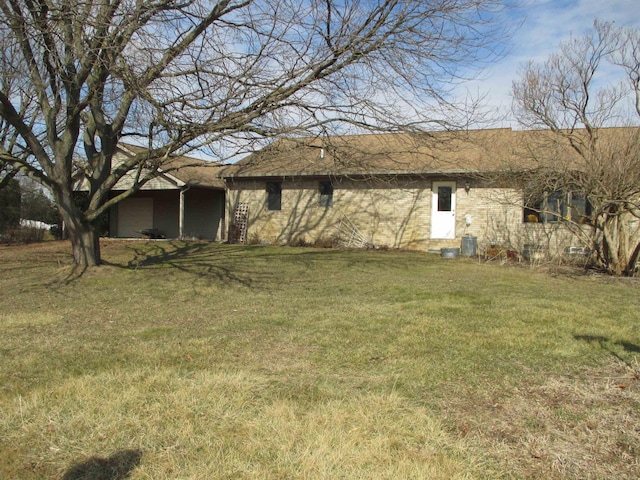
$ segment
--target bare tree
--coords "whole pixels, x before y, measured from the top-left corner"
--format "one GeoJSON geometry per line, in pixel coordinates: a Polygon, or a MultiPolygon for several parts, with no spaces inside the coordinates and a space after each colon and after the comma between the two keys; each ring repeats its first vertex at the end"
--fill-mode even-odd
{"type": "Polygon", "coordinates": [[[563,192],[562,201],[567,202],[567,192],[589,201],[592,212],[577,219],[556,206],[551,213],[579,233],[587,233],[596,252],[599,264],[614,274],[634,275],[640,252],[640,129],[637,125],[640,118],[640,31],[596,21],[592,32],[562,44],[560,50],[543,63],[530,63],[523,69],[520,79],[513,83],[514,108],[519,120],[526,128],[547,130],[549,135],[534,134],[537,141],[528,145],[531,171],[528,184],[534,191],[563,192]],[[613,83],[609,78],[619,78],[619,83],[613,83]]]}
{"type": "Polygon", "coordinates": [[[100,253],[94,223],[108,208],[135,192],[174,156],[207,146],[220,158],[238,153],[252,144],[277,135],[316,134],[343,125],[389,131],[405,126],[447,125],[455,116],[446,114],[465,112],[450,96],[453,81],[462,79],[477,62],[490,59],[497,28],[493,20],[506,3],[501,0],[215,0],[135,0],[72,1],[68,0],[8,0],[0,4],[0,36],[2,40],[0,114],[2,125],[0,167],[35,178],[52,192],[70,236],[76,265],[89,266],[100,263],[100,253]],[[125,137],[149,150],[121,162],[113,161],[118,143],[125,137]],[[74,183],[82,177],[90,190],[83,208],[74,203],[74,183]],[[113,197],[108,194],[126,173],[135,177],[132,188],[113,197]]]}

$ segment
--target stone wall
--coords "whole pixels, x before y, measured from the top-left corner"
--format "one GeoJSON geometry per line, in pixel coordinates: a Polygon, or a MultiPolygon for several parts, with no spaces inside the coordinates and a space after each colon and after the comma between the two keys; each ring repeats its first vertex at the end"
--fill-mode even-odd
{"type": "Polygon", "coordinates": [[[427,250],[450,246],[460,246],[462,235],[478,236],[478,245],[481,250],[496,244],[519,252],[527,244],[545,242],[546,247],[564,245],[567,241],[561,241],[557,225],[524,224],[520,194],[514,190],[490,187],[479,181],[462,177],[456,179],[456,238],[452,240],[431,240],[432,181],[451,180],[451,178],[400,178],[387,180],[373,179],[333,179],[333,205],[320,207],[319,182],[327,179],[283,180],[281,210],[269,211],[266,207],[266,180],[227,181],[227,218],[232,222],[235,205],[240,202],[249,204],[247,239],[253,243],[285,244],[312,243],[321,240],[330,240],[339,236],[344,240],[354,226],[354,234],[370,244],[392,248],[427,250]],[[467,181],[471,187],[467,193],[464,187],[467,181]]]}

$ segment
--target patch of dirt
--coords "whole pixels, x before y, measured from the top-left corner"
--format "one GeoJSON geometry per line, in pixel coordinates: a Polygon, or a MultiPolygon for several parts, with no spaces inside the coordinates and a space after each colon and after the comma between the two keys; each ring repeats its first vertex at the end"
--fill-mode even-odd
{"type": "Polygon", "coordinates": [[[571,479],[640,479],[640,366],[619,362],[598,370],[585,368],[578,376],[550,377],[544,384],[526,383],[514,386],[509,390],[481,397],[471,392],[467,395],[458,395],[443,402],[442,407],[450,427],[459,435],[463,436],[486,458],[504,472],[515,478],[540,479],[556,478],[571,479]]]}

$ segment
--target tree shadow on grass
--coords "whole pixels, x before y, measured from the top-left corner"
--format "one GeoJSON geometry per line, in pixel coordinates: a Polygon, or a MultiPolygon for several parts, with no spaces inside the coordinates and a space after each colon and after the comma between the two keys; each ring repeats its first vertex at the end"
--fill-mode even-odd
{"type": "Polygon", "coordinates": [[[135,270],[143,268],[171,267],[183,272],[202,278],[219,280],[251,287],[251,277],[243,274],[233,263],[229,261],[228,256],[240,253],[240,249],[234,250],[229,248],[222,250],[208,243],[153,242],[143,244],[133,245],[127,248],[133,253],[133,258],[125,263],[114,263],[103,260],[103,264],[111,267],[135,270]]]}
{"type": "MultiPolygon", "coordinates": [[[[133,254],[133,258],[121,263],[111,263],[103,260],[103,264],[116,268],[122,268],[131,270],[169,267],[208,281],[218,281],[255,288],[271,285],[277,272],[254,268],[253,260],[258,259],[264,261],[272,258],[292,264],[296,264],[309,267],[321,257],[324,261],[333,256],[344,257],[344,251],[337,249],[326,249],[310,252],[297,250],[292,247],[275,248],[255,245],[237,245],[215,244],[208,242],[187,243],[171,242],[160,242],[133,244],[127,248],[133,254]]],[[[357,261],[353,260],[353,266],[358,265],[357,261]]]]}
{"type": "Polygon", "coordinates": [[[640,353],[640,346],[626,341],[618,341],[612,342],[610,338],[604,336],[592,335],[574,335],[574,339],[591,343],[598,343],[602,349],[606,351],[619,360],[628,365],[629,363],[626,359],[622,358],[619,354],[612,350],[611,345],[621,346],[625,352],[636,353],[640,353]]]}
{"type": "MultiPolygon", "coordinates": [[[[364,250],[348,250],[336,248],[303,248],[232,244],[222,244],[211,242],[151,241],[147,242],[133,242],[125,247],[130,256],[125,257],[120,253],[111,261],[103,259],[103,263],[109,267],[128,270],[155,270],[164,269],[166,273],[180,272],[207,283],[222,283],[226,285],[236,285],[254,289],[270,289],[281,283],[281,275],[311,268],[321,262],[325,271],[331,268],[342,271],[350,268],[361,269],[363,264],[372,260],[371,252],[364,250]]],[[[416,256],[406,251],[401,262],[396,254],[382,250],[375,257],[376,264],[385,263],[389,269],[404,269],[416,263],[416,256]]],[[[421,262],[425,257],[420,253],[421,262]]]]}
{"type": "Polygon", "coordinates": [[[61,480],[125,480],[140,463],[142,456],[142,451],[136,449],[132,450],[125,450],[119,451],[107,458],[93,457],[71,467],[63,476],[61,480]]]}

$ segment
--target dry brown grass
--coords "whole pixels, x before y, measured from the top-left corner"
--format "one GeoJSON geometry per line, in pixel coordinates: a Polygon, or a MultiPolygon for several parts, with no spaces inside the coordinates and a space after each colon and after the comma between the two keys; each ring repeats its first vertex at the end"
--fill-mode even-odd
{"type": "Polygon", "coordinates": [[[518,478],[599,479],[640,477],[639,297],[635,286],[591,276],[561,274],[404,252],[349,252],[323,249],[225,246],[199,243],[105,241],[102,248],[108,265],[77,276],[70,274],[68,245],[62,242],[0,249],[0,478],[37,479],[269,479],[306,478],[415,479],[518,478]]]}
{"type": "Polygon", "coordinates": [[[552,376],[542,383],[524,378],[510,389],[503,391],[499,397],[471,392],[464,399],[453,398],[443,402],[442,406],[451,425],[465,438],[471,439],[476,448],[484,449],[489,456],[498,459],[503,469],[515,478],[637,479],[640,471],[640,427],[638,413],[640,389],[638,383],[640,368],[636,362],[631,366],[616,361],[604,367],[583,367],[578,375],[552,376]]]}

